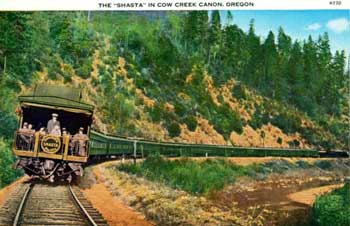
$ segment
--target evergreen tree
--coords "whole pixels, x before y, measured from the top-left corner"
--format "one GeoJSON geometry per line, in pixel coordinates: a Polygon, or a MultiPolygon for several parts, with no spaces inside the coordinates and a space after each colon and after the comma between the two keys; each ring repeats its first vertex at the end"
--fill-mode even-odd
{"type": "Polygon", "coordinates": [[[34,69],[34,63],[33,65],[34,56],[31,48],[35,41],[33,38],[33,33],[35,29],[31,23],[32,17],[32,13],[12,12],[5,12],[0,14],[0,30],[2,31],[0,34],[0,67],[1,71],[9,74],[12,76],[16,77],[16,79],[25,83],[25,84],[29,84],[31,79],[31,74],[34,69]]]}
{"type": "Polygon", "coordinates": [[[332,115],[339,116],[340,116],[341,112],[341,107],[344,101],[344,95],[342,95],[342,91],[343,89],[344,91],[346,78],[344,77],[345,73],[345,53],[343,50],[342,52],[336,51],[332,61],[332,63],[330,67],[330,77],[327,82],[328,84],[326,87],[328,88],[327,97],[326,95],[327,101],[327,113],[332,115]]]}
{"type": "Polygon", "coordinates": [[[223,32],[224,32],[223,48],[221,49],[221,53],[223,60],[222,64],[225,71],[225,75],[226,81],[230,77],[235,77],[242,80],[244,76],[244,72],[247,62],[246,60],[249,54],[247,48],[246,37],[243,31],[235,25],[228,25],[223,32]]]}
{"type": "Polygon", "coordinates": [[[255,34],[254,21],[255,20],[251,20],[249,29],[247,37],[248,55],[244,78],[247,83],[248,84],[258,88],[260,90],[263,85],[263,81],[261,76],[262,60],[263,59],[260,45],[260,41],[259,37],[255,34]]]}
{"type": "Polygon", "coordinates": [[[208,43],[209,24],[208,13],[207,11],[191,11],[185,16],[184,31],[183,35],[184,37],[184,45],[186,46],[186,50],[191,52],[195,52],[200,49],[200,53],[203,54],[206,50],[208,43]]]}
{"type": "Polygon", "coordinates": [[[328,89],[329,89],[331,85],[328,81],[329,78],[331,78],[330,69],[331,62],[332,58],[331,50],[330,49],[329,38],[327,33],[324,33],[323,35],[319,37],[317,45],[317,64],[318,62],[317,68],[319,84],[315,93],[317,100],[316,100],[320,106],[323,106],[325,112],[329,111],[327,110],[329,102],[328,103],[327,99],[329,100],[328,94],[328,89]]]}
{"type": "MultiPolygon", "coordinates": [[[[212,12],[211,16],[209,34],[209,42],[210,47],[208,48],[207,59],[207,64],[209,65],[213,65],[215,69],[215,65],[220,62],[219,55],[222,48],[221,43],[222,34],[221,29],[221,22],[220,15],[219,11],[216,10],[212,12]]],[[[216,78],[218,78],[221,76],[218,76],[218,71],[214,69],[212,72],[217,75],[216,78]]]]}
{"type": "Polygon", "coordinates": [[[315,95],[314,95],[322,84],[318,79],[317,66],[317,47],[313,40],[311,36],[309,36],[307,41],[304,43],[303,48],[304,71],[305,92],[304,105],[304,110],[311,116],[316,116],[317,114],[318,108],[315,95]]]}
{"type": "Polygon", "coordinates": [[[305,90],[303,72],[303,65],[302,52],[300,43],[297,40],[293,45],[292,47],[291,54],[290,58],[288,62],[288,71],[287,75],[288,77],[287,81],[289,86],[288,89],[288,94],[287,98],[288,102],[300,108],[303,108],[305,90]]]}
{"type": "Polygon", "coordinates": [[[276,83],[277,71],[278,55],[275,42],[274,34],[270,31],[267,38],[262,46],[263,54],[264,58],[263,67],[263,73],[262,75],[263,79],[264,87],[263,89],[268,96],[270,96],[274,97],[275,93],[274,90],[279,87],[277,86],[280,85],[276,83]]]}

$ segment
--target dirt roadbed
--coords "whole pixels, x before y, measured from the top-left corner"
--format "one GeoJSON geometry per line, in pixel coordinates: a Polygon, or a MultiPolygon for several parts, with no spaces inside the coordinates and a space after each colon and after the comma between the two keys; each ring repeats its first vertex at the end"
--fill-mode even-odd
{"type": "Polygon", "coordinates": [[[317,196],[327,193],[335,189],[342,187],[344,184],[342,183],[340,184],[324,186],[313,188],[308,189],[293,193],[289,194],[288,197],[291,200],[295,202],[302,203],[307,205],[312,206],[317,196]]]}
{"type": "Polygon", "coordinates": [[[93,167],[92,171],[88,173],[92,174],[96,179],[94,183],[88,188],[82,188],[81,190],[86,198],[90,201],[95,208],[100,212],[107,221],[110,226],[151,226],[156,224],[148,220],[140,213],[125,204],[117,197],[112,195],[105,185],[104,177],[99,171],[98,167],[93,167]]]}

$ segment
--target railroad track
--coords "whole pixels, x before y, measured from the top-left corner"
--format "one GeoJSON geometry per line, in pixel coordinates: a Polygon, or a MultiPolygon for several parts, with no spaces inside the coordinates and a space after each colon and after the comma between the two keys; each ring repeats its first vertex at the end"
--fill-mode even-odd
{"type": "Polygon", "coordinates": [[[80,226],[78,225],[104,226],[109,225],[98,211],[92,207],[91,203],[89,203],[78,188],[67,185],[62,185],[54,186],[46,184],[22,184],[14,191],[0,211],[0,225],[11,225],[15,226],[19,225],[23,226],[44,225],[69,225],[80,226]]]}

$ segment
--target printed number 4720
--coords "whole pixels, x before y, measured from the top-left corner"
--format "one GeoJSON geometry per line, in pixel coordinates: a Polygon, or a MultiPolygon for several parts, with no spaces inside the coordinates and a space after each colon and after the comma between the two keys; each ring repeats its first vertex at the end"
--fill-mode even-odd
{"type": "Polygon", "coordinates": [[[330,1],[329,4],[332,5],[340,5],[343,3],[340,1],[330,1]]]}

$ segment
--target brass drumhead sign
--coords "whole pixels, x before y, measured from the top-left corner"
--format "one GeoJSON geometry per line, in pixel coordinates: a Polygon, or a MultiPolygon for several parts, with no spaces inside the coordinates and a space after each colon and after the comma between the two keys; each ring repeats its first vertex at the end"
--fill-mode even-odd
{"type": "Polygon", "coordinates": [[[51,154],[53,154],[59,151],[61,147],[61,141],[60,137],[51,135],[45,135],[41,141],[41,147],[44,152],[51,154]]]}

